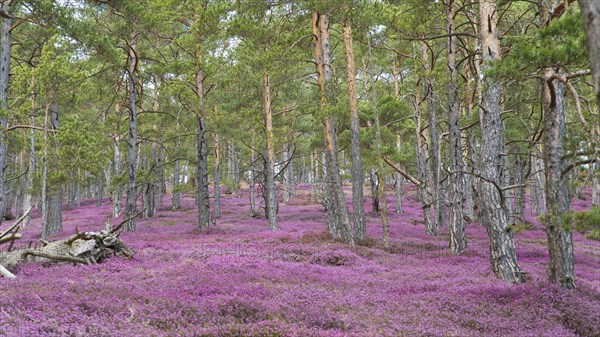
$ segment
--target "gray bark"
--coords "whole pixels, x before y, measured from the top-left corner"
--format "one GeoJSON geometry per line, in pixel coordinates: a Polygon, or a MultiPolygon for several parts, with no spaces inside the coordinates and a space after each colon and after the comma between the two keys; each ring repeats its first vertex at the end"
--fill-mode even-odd
{"type": "MultiPolygon", "coordinates": [[[[0,5],[0,11],[2,15],[0,26],[0,109],[7,112],[9,111],[8,96],[8,90],[10,78],[10,72],[11,50],[12,43],[11,39],[12,19],[12,9],[13,1],[3,1],[0,5]]],[[[4,218],[5,196],[5,172],[8,150],[8,146],[4,129],[8,126],[7,114],[3,114],[0,118],[0,207],[0,225],[4,218]]]]}
{"type": "Polygon", "coordinates": [[[525,172],[525,162],[518,155],[515,160],[514,177],[514,183],[517,187],[515,188],[514,197],[515,205],[513,215],[515,225],[525,225],[525,219],[524,217],[525,213],[525,181],[523,176],[525,172]]]}
{"type": "Polygon", "coordinates": [[[256,211],[255,190],[255,185],[256,181],[255,172],[256,168],[255,167],[255,155],[254,150],[251,149],[251,159],[250,157],[251,164],[249,176],[249,189],[250,207],[250,211],[252,216],[256,216],[254,215],[258,213],[256,211]]]}
{"type": "Polygon", "coordinates": [[[209,225],[210,218],[208,176],[208,144],[206,135],[207,131],[204,118],[205,108],[204,85],[204,72],[199,68],[196,73],[196,93],[199,101],[197,121],[198,126],[197,135],[197,164],[196,171],[197,175],[196,180],[196,189],[198,210],[199,224],[200,229],[207,230],[209,225]]]}
{"type": "Polygon", "coordinates": [[[580,9],[581,8],[585,31],[587,38],[587,47],[592,70],[592,76],[594,84],[598,109],[600,112],[600,2],[593,0],[579,0],[580,9]]]}
{"type": "Polygon", "coordinates": [[[566,132],[565,111],[563,103],[564,85],[555,80],[547,79],[544,84],[544,132],[543,136],[544,144],[545,192],[547,214],[544,218],[548,243],[549,259],[548,265],[549,281],[559,283],[562,287],[571,289],[575,287],[574,258],[572,232],[563,225],[561,215],[569,210],[570,202],[567,176],[561,174],[564,164],[562,157],[564,153],[563,148],[563,142],[566,132]]]}
{"type": "Polygon", "coordinates": [[[350,118],[351,157],[352,159],[351,173],[352,181],[352,199],[354,227],[354,234],[358,240],[364,239],[366,232],[366,225],[364,207],[364,190],[363,192],[364,178],[360,149],[360,123],[358,110],[355,63],[351,27],[350,22],[346,19],[343,27],[348,89],[349,96],[350,118]]]}
{"type": "Polygon", "coordinates": [[[180,161],[178,158],[174,163],[173,176],[172,185],[173,185],[171,210],[174,211],[178,210],[180,207],[180,194],[181,194],[178,190],[178,189],[180,182],[180,161]]]}
{"type": "MultiPolygon", "coordinates": [[[[121,184],[117,184],[113,183],[111,192],[112,210],[112,215],[114,219],[119,216],[121,212],[122,206],[122,197],[123,189],[121,184]]],[[[113,179],[119,177],[121,173],[121,155],[119,142],[120,142],[118,134],[113,140],[113,179]]],[[[78,193],[75,187],[75,194],[78,195],[78,193]]]]}
{"type": "Polygon", "coordinates": [[[137,91],[135,73],[136,73],[138,60],[136,50],[136,44],[137,36],[134,32],[129,49],[128,87],[129,91],[129,123],[127,143],[128,147],[127,170],[128,177],[125,216],[126,218],[130,219],[124,226],[124,231],[132,232],[136,230],[136,224],[135,217],[137,205],[137,188],[136,181],[138,165],[137,151],[138,147],[137,122],[137,91]]]}
{"type": "Polygon", "coordinates": [[[263,75],[263,105],[264,113],[265,151],[265,199],[266,213],[271,230],[278,230],[277,217],[277,205],[274,175],[275,168],[274,157],[273,130],[271,104],[271,89],[269,73],[266,70],[263,75]]]}
{"type": "Polygon", "coordinates": [[[543,160],[541,159],[542,155],[542,150],[540,145],[536,145],[533,149],[531,156],[530,154],[531,176],[529,181],[530,199],[530,208],[533,215],[546,214],[546,200],[544,192],[545,184],[545,172],[543,160]]]}
{"type": "Polygon", "coordinates": [[[214,162],[213,175],[214,189],[213,194],[214,192],[213,216],[214,219],[221,219],[220,200],[220,177],[220,148],[219,135],[215,134],[214,162]]]}
{"type": "Polygon", "coordinates": [[[461,134],[459,121],[460,115],[460,109],[458,79],[458,72],[456,62],[456,41],[454,36],[451,35],[455,33],[455,17],[457,8],[454,0],[447,0],[447,21],[449,37],[447,46],[448,58],[448,66],[450,73],[448,118],[449,122],[450,162],[449,191],[450,213],[450,217],[448,225],[449,231],[450,249],[455,254],[460,254],[467,246],[467,240],[464,232],[463,213],[463,197],[464,187],[462,158],[461,134]]]}
{"type": "MultiPolygon", "coordinates": [[[[350,244],[354,244],[354,234],[349,220],[348,209],[342,187],[337,155],[337,139],[335,127],[335,121],[333,117],[327,116],[322,119],[325,143],[325,161],[327,185],[327,203],[328,225],[330,232],[334,239],[341,239],[350,244]]],[[[315,47],[314,51],[320,97],[320,108],[323,112],[327,107],[328,94],[326,85],[331,78],[332,68],[331,63],[329,39],[328,24],[328,19],[326,15],[322,15],[317,13],[313,13],[313,23],[312,21],[313,34],[316,39],[315,47]]]]}
{"type": "MultiPolygon", "coordinates": [[[[518,264],[513,235],[510,226],[510,219],[506,207],[506,201],[501,191],[501,169],[504,144],[504,133],[501,115],[501,90],[500,83],[493,78],[485,77],[482,80],[483,89],[482,96],[482,105],[480,115],[480,123],[482,138],[480,157],[480,174],[477,191],[480,204],[481,223],[486,229],[488,234],[490,247],[490,258],[493,272],[502,279],[512,283],[520,283],[525,281],[518,264]]],[[[480,0],[480,31],[482,54],[482,71],[487,70],[496,61],[500,59],[500,52],[499,39],[497,33],[497,12],[495,0],[480,0]]]]}

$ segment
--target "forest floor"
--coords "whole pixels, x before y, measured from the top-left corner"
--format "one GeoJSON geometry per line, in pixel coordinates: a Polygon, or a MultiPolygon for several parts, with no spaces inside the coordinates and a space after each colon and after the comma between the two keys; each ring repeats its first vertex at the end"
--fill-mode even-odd
{"type": "MultiPolygon", "coordinates": [[[[381,242],[381,225],[377,214],[367,213],[369,245],[352,247],[328,239],[324,208],[311,200],[308,185],[298,185],[298,195],[280,207],[278,232],[269,231],[266,219],[250,218],[247,189],[222,197],[222,216],[206,235],[196,230],[197,212],[192,198],[184,197],[181,210],[170,212],[168,199],[155,217],[138,220],[136,233],[125,233],[121,236],[137,253],[131,261],[115,257],[101,264],[84,266],[25,264],[15,271],[17,280],[0,279],[0,336],[373,336],[600,336],[600,242],[589,240],[579,233],[574,233],[576,264],[577,290],[567,291],[546,282],[546,263],[545,232],[534,216],[526,216],[533,228],[515,234],[520,265],[527,274],[526,284],[510,285],[496,279],[490,269],[486,231],[477,223],[467,227],[468,250],[458,257],[448,254],[446,229],[437,237],[426,236],[422,221],[422,212],[411,189],[404,200],[404,214],[396,214],[390,192],[391,249],[383,250],[381,242]]],[[[106,199],[100,208],[91,203],[63,213],[65,231],[51,239],[63,238],[75,231],[98,230],[104,228],[104,218],[110,214],[110,202],[106,199]]],[[[40,231],[40,219],[36,217],[24,233],[25,239],[36,240],[40,231]]],[[[589,194],[585,200],[573,200],[572,209],[589,209],[589,194]]],[[[365,210],[370,211],[370,199],[365,210]]]]}

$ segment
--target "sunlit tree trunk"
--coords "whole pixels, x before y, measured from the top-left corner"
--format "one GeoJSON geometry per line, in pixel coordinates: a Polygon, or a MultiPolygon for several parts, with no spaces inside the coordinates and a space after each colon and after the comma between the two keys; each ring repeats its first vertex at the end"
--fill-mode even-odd
{"type": "MultiPolygon", "coordinates": [[[[516,251],[508,212],[506,206],[507,201],[503,196],[501,189],[501,169],[504,144],[504,133],[501,115],[501,85],[496,79],[489,77],[483,77],[482,105],[480,115],[480,123],[482,138],[480,157],[480,175],[478,183],[478,196],[480,203],[481,222],[488,232],[492,269],[498,277],[512,283],[519,283],[524,281],[523,275],[518,265],[516,251]]],[[[480,32],[482,56],[482,70],[484,71],[491,67],[493,63],[500,59],[500,48],[497,30],[497,9],[495,0],[480,0],[480,32]]]]}
{"type": "Polygon", "coordinates": [[[360,123],[358,111],[358,105],[355,64],[351,25],[347,17],[343,24],[343,31],[345,51],[347,79],[348,87],[350,114],[350,129],[352,165],[351,169],[352,185],[352,199],[354,227],[354,234],[356,238],[360,240],[364,239],[366,232],[366,226],[363,200],[364,196],[363,188],[364,180],[360,150],[360,123]]]}
{"type": "Polygon", "coordinates": [[[266,70],[263,75],[263,102],[264,116],[265,138],[265,171],[266,175],[265,180],[265,198],[266,212],[270,228],[275,231],[278,227],[277,222],[276,192],[275,188],[274,173],[275,169],[274,156],[273,131],[271,103],[271,89],[269,73],[266,70]]]}
{"type": "MultiPolygon", "coordinates": [[[[322,119],[325,143],[325,160],[327,184],[327,202],[328,224],[330,232],[335,239],[341,239],[350,244],[354,244],[354,234],[349,219],[348,210],[342,188],[337,155],[337,140],[334,117],[326,116],[322,119]]],[[[329,39],[328,24],[328,19],[326,15],[314,13],[312,22],[313,34],[316,39],[314,51],[315,61],[317,68],[317,76],[320,98],[320,109],[324,112],[327,107],[327,91],[326,84],[331,78],[332,67],[331,63],[329,39]]]]}

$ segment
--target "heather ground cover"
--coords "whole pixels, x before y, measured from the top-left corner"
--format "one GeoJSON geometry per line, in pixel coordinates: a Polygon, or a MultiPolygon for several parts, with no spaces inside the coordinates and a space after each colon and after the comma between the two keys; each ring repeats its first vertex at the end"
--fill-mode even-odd
{"type": "MultiPolygon", "coordinates": [[[[378,214],[368,213],[368,234],[371,239],[365,246],[351,247],[328,240],[324,208],[311,200],[309,186],[301,185],[297,196],[281,207],[279,217],[280,231],[270,232],[266,220],[249,217],[247,188],[222,198],[222,216],[207,234],[196,231],[197,212],[192,197],[184,198],[181,211],[171,212],[165,207],[153,218],[139,220],[137,232],[121,235],[138,253],[132,261],[114,258],[102,264],[87,266],[64,265],[48,267],[28,263],[16,271],[17,280],[0,279],[0,336],[600,336],[600,242],[585,239],[584,235],[575,233],[577,290],[566,291],[545,281],[546,253],[544,228],[530,214],[531,229],[516,234],[519,261],[527,276],[527,284],[509,285],[496,279],[489,269],[486,231],[476,223],[467,228],[469,248],[461,257],[447,254],[446,232],[435,238],[427,236],[421,222],[422,212],[410,190],[404,201],[405,213],[397,214],[390,209],[391,249],[385,251],[380,243],[381,230],[378,214]]],[[[67,236],[76,230],[97,230],[103,227],[105,216],[111,212],[106,201],[101,208],[91,204],[64,212],[65,232],[55,238],[67,236]]],[[[37,217],[24,233],[26,239],[35,240],[40,230],[37,217]]],[[[587,209],[590,201],[574,200],[573,209],[587,209]]]]}

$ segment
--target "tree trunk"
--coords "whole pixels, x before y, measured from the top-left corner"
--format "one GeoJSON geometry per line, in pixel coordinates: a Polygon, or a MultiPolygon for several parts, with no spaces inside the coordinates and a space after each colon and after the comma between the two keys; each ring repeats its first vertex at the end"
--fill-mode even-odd
{"type": "Polygon", "coordinates": [[[205,111],[204,82],[204,72],[199,68],[196,73],[196,92],[199,102],[197,120],[198,127],[197,134],[197,166],[196,171],[197,175],[196,188],[199,222],[199,226],[201,230],[207,230],[209,225],[210,218],[209,199],[208,176],[208,159],[207,157],[208,147],[206,135],[207,130],[205,124],[204,115],[205,111]]]}
{"type": "Polygon", "coordinates": [[[274,157],[273,134],[273,130],[271,104],[271,88],[269,74],[266,70],[263,75],[263,101],[264,115],[265,149],[265,203],[267,216],[271,230],[277,230],[278,228],[277,221],[276,196],[274,176],[274,157]]]}
{"type": "Polygon", "coordinates": [[[374,167],[372,167],[370,171],[370,183],[371,187],[372,207],[372,212],[376,212],[375,213],[379,212],[380,208],[379,191],[379,186],[380,184],[377,173],[374,167]]]}
{"type": "MultiPolygon", "coordinates": [[[[325,147],[327,187],[328,200],[327,204],[328,222],[328,227],[334,239],[341,239],[350,244],[354,244],[354,237],[351,225],[349,221],[348,210],[341,184],[341,180],[337,156],[337,140],[334,117],[327,116],[322,119],[324,133],[325,147]]],[[[323,113],[327,107],[328,95],[326,85],[331,78],[332,67],[331,64],[328,25],[328,19],[326,15],[321,15],[317,13],[313,13],[313,17],[312,24],[313,34],[316,39],[314,53],[317,70],[317,76],[320,99],[320,109],[323,113]]]]}
{"type": "Polygon", "coordinates": [[[137,93],[135,73],[137,69],[138,60],[136,50],[137,34],[133,33],[132,39],[129,50],[129,67],[128,71],[129,79],[129,121],[128,138],[127,142],[128,146],[127,171],[128,178],[126,204],[126,212],[125,216],[130,219],[124,226],[124,231],[132,232],[136,230],[136,226],[135,217],[137,205],[137,185],[136,181],[138,165],[137,151],[138,147],[137,142],[137,93]]]}
{"type": "Polygon", "coordinates": [[[213,190],[214,195],[213,216],[214,219],[221,219],[220,200],[220,144],[219,135],[215,134],[214,164],[213,178],[214,186],[214,192],[213,190]]]}
{"type": "Polygon", "coordinates": [[[579,4],[582,12],[584,27],[587,38],[587,48],[590,60],[592,71],[592,76],[594,84],[598,109],[600,112],[600,2],[592,0],[579,0],[579,4]]]}
{"type": "MultiPolygon", "coordinates": [[[[257,214],[256,210],[256,206],[255,195],[256,194],[255,189],[256,178],[255,173],[256,168],[255,165],[255,154],[253,148],[249,151],[251,152],[250,156],[251,156],[250,160],[251,164],[250,163],[249,184],[249,190],[250,212],[253,217],[257,214]]],[[[252,134],[252,138],[254,139],[254,131],[252,134]]]]}
{"type": "Polygon", "coordinates": [[[515,166],[514,183],[516,186],[514,195],[515,201],[515,206],[513,214],[514,220],[515,225],[525,225],[525,219],[524,217],[525,213],[525,182],[523,176],[525,169],[525,164],[521,157],[517,155],[515,162],[515,166]]]}
{"type": "MultiPolygon", "coordinates": [[[[111,186],[112,214],[113,218],[119,217],[122,209],[122,200],[123,188],[119,182],[116,183],[112,182],[111,186]]],[[[118,178],[121,173],[121,162],[120,139],[119,135],[116,135],[113,140],[113,180],[118,178]]],[[[78,195],[77,188],[75,188],[75,194],[78,195]]]]}
{"type": "Polygon", "coordinates": [[[450,204],[450,220],[448,224],[450,245],[451,251],[455,254],[460,254],[467,246],[467,242],[464,231],[463,214],[463,193],[464,191],[463,178],[461,135],[459,120],[460,116],[460,109],[458,79],[458,72],[456,62],[456,41],[454,36],[455,32],[455,17],[457,8],[454,0],[448,0],[447,5],[447,30],[449,35],[447,48],[448,56],[448,66],[450,73],[448,118],[449,122],[450,164],[449,200],[450,204]]]}
{"type": "MultiPolygon", "coordinates": [[[[486,228],[489,239],[492,269],[497,276],[511,283],[520,283],[524,281],[523,275],[519,268],[513,236],[510,226],[510,220],[506,207],[506,203],[501,190],[501,170],[504,141],[504,134],[501,116],[501,89],[500,84],[495,78],[483,77],[482,108],[480,114],[480,123],[482,138],[480,157],[480,176],[478,184],[478,196],[480,203],[481,223],[486,228]]],[[[491,67],[494,62],[500,59],[500,52],[499,39],[497,33],[497,13],[495,0],[480,0],[480,25],[482,57],[482,70],[484,71],[491,67]]]]}
{"type": "MultiPolygon", "coordinates": [[[[563,141],[566,132],[565,113],[563,102],[564,85],[555,80],[545,79],[543,92],[544,102],[544,132],[543,136],[544,144],[545,192],[547,214],[544,218],[548,243],[549,258],[548,269],[550,281],[560,283],[562,287],[570,289],[575,288],[574,260],[572,232],[563,226],[561,215],[569,210],[570,202],[568,192],[568,178],[560,173],[564,166],[562,158],[563,154],[563,141]]],[[[551,73],[553,70],[547,69],[551,73]]]]}
{"type": "Polygon", "coordinates": [[[424,223],[426,230],[429,235],[437,235],[437,227],[435,226],[435,222],[431,215],[432,195],[430,188],[430,183],[432,179],[431,170],[428,169],[429,156],[428,147],[427,149],[428,129],[422,129],[420,106],[420,99],[418,91],[413,100],[412,104],[415,121],[415,125],[416,141],[415,143],[416,151],[417,171],[418,181],[422,183],[417,186],[417,197],[422,206],[424,218],[424,223]]]}
{"type": "MultiPolygon", "coordinates": [[[[403,205],[402,201],[403,196],[402,187],[404,183],[404,177],[399,173],[395,173],[395,210],[397,214],[403,214],[403,205]]],[[[401,150],[401,137],[398,131],[396,134],[396,149],[399,154],[401,150]]]]}
{"type": "Polygon", "coordinates": [[[531,173],[532,172],[529,184],[530,190],[530,208],[533,215],[546,214],[546,200],[544,191],[545,185],[545,172],[543,160],[541,159],[542,155],[542,149],[541,145],[535,145],[530,156],[531,173]]]}
{"type": "Polygon", "coordinates": [[[381,185],[383,185],[379,188],[380,210],[380,217],[382,224],[383,235],[382,237],[384,245],[384,248],[389,248],[390,246],[389,227],[387,209],[387,203],[385,187],[385,180],[378,173],[377,176],[378,180],[381,181],[381,185]]]}
{"type": "Polygon", "coordinates": [[[5,132],[8,122],[7,118],[9,109],[8,98],[8,90],[10,79],[10,72],[11,50],[12,44],[11,40],[12,18],[12,9],[13,1],[3,1],[0,5],[0,11],[2,15],[0,27],[0,110],[7,112],[0,115],[0,121],[0,209],[0,225],[4,219],[5,195],[5,177],[6,163],[8,152],[8,147],[5,132]]]}
{"type": "MultiPolygon", "coordinates": [[[[32,190],[36,164],[35,157],[35,130],[31,128],[30,132],[29,147],[29,157],[28,170],[27,174],[25,178],[24,193],[25,193],[23,205],[23,212],[25,212],[32,207],[32,190]]],[[[30,213],[26,213],[23,222],[23,226],[25,227],[29,226],[31,218],[30,213]]],[[[34,126],[35,124],[35,120],[32,114],[31,118],[31,125],[34,126]]],[[[32,102],[34,99],[32,97],[32,102]]]]}
{"type": "Polygon", "coordinates": [[[172,201],[171,210],[174,211],[178,210],[180,207],[180,197],[181,193],[179,192],[180,178],[180,159],[176,159],[174,163],[173,174],[173,178],[172,183],[173,187],[172,192],[172,201]]]}
{"type": "Polygon", "coordinates": [[[350,129],[352,165],[351,169],[352,185],[352,199],[354,227],[354,235],[359,240],[364,240],[366,233],[366,227],[364,207],[364,194],[363,190],[364,180],[360,150],[360,123],[358,111],[358,106],[355,65],[351,26],[348,18],[343,22],[343,29],[348,87],[350,114],[350,129]]]}

